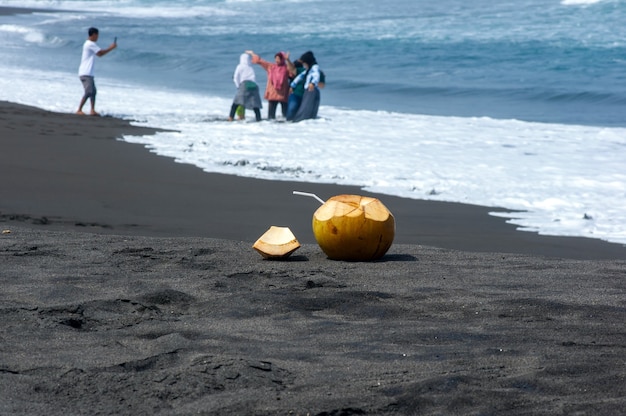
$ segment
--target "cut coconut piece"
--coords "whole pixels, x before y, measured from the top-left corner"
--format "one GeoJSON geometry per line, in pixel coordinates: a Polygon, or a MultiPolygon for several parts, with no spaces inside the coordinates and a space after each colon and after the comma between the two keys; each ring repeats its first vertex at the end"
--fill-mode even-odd
{"type": "Polygon", "coordinates": [[[374,260],[383,256],[391,246],[395,235],[395,219],[388,209],[377,198],[355,195],[340,195],[329,198],[313,215],[312,226],[314,235],[320,247],[329,258],[334,260],[363,261],[374,260]]]}
{"type": "Polygon", "coordinates": [[[255,243],[252,247],[256,250],[266,259],[273,259],[286,258],[299,248],[300,244],[294,235],[288,227],[271,226],[255,243]]]}

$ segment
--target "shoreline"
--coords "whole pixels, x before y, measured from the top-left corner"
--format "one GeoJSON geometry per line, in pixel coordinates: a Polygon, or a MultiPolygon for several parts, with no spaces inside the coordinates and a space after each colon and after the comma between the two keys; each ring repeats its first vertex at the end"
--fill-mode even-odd
{"type": "Polygon", "coordinates": [[[107,234],[220,238],[253,242],[272,225],[289,226],[301,243],[315,243],[311,228],[311,218],[318,205],[313,199],[294,196],[292,190],[315,193],[323,199],[346,193],[374,196],[380,199],[396,217],[396,236],[393,243],[425,245],[472,252],[499,252],[582,259],[626,259],[626,249],[622,245],[580,237],[555,237],[520,231],[503,219],[489,215],[498,208],[444,202],[417,200],[367,193],[357,187],[254,179],[206,172],[194,166],[177,163],[172,159],[155,155],[143,146],[113,139],[128,135],[152,134],[159,129],[134,126],[128,121],[105,117],[98,118],[56,113],[8,102],[0,102],[0,133],[6,150],[0,154],[0,165],[6,178],[20,178],[0,184],[0,223],[5,227],[18,224],[41,228],[107,234]]]}

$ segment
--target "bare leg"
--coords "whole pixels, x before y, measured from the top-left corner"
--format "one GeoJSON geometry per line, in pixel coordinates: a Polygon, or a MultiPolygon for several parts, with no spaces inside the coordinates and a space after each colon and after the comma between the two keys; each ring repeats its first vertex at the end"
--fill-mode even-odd
{"type": "Polygon", "coordinates": [[[91,97],[91,108],[90,115],[95,116],[99,116],[100,114],[95,111],[95,96],[93,97],[91,97]]]}
{"type": "Polygon", "coordinates": [[[83,115],[84,115],[84,112],[82,110],[86,102],[87,98],[87,97],[84,96],[81,100],[79,106],[78,110],[77,110],[76,114],[83,115]]]}

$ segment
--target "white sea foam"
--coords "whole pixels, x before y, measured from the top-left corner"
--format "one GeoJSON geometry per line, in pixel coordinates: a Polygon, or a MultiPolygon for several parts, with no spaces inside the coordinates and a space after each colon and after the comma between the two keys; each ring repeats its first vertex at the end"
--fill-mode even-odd
{"type": "MultiPolygon", "coordinates": [[[[369,191],[411,198],[461,202],[522,211],[509,213],[494,213],[527,230],[544,234],[592,237],[626,244],[626,170],[622,162],[626,159],[626,129],[534,123],[486,118],[440,117],[373,111],[356,111],[324,106],[320,110],[320,119],[298,123],[252,122],[225,122],[231,99],[167,90],[154,91],[99,78],[99,110],[110,115],[136,120],[138,124],[170,128],[178,131],[143,137],[127,137],[126,141],[144,144],[153,152],[195,165],[206,171],[277,180],[291,180],[358,185],[369,191]]],[[[4,75],[0,81],[1,98],[62,112],[73,112],[83,90],[74,74],[17,70],[2,68],[4,75]]]]}
{"type": "Polygon", "coordinates": [[[215,16],[233,16],[239,13],[215,7],[189,7],[170,5],[166,7],[151,8],[147,7],[127,7],[120,11],[112,10],[109,8],[102,8],[110,14],[115,14],[127,17],[170,19],[191,18],[209,18],[215,16]]]}
{"type": "Polygon", "coordinates": [[[8,24],[2,24],[4,25],[0,25],[0,32],[10,33],[23,34],[29,33],[29,32],[33,30],[29,28],[28,27],[16,25],[8,24]]]}
{"type": "Polygon", "coordinates": [[[0,33],[4,38],[8,38],[14,36],[18,37],[22,40],[29,42],[36,43],[43,43],[45,39],[45,35],[40,31],[28,27],[17,25],[5,24],[0,26],[0,33]]]}
{"type": "Polygon", "coordinates": [[[584,5],[595,4],[600,2],[603,0],[562,0],[560,4],[567,5],[584,5]]]}

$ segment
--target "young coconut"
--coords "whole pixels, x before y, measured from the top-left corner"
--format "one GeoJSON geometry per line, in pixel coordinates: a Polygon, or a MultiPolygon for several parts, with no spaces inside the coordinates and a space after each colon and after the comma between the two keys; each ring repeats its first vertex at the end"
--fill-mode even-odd
{"type": "Polygon", "coordinates": [[[271,226],[254,244],[253,248],[259,252],[265,259],[275,259],[286,258],[299,248],[300,244],[294,235],[288,227],[271,226]]]}
{"type": "Polygon", "coordinates": [[[386,253],[392,244],[395,233],[395,219],[388,209],[377,198],[355,195],[338,195],[331,198],[314,212],[312,223],[314,235],[320,247],[329,258],[334,260],[365,261],[378,259],[386,253]]]}

